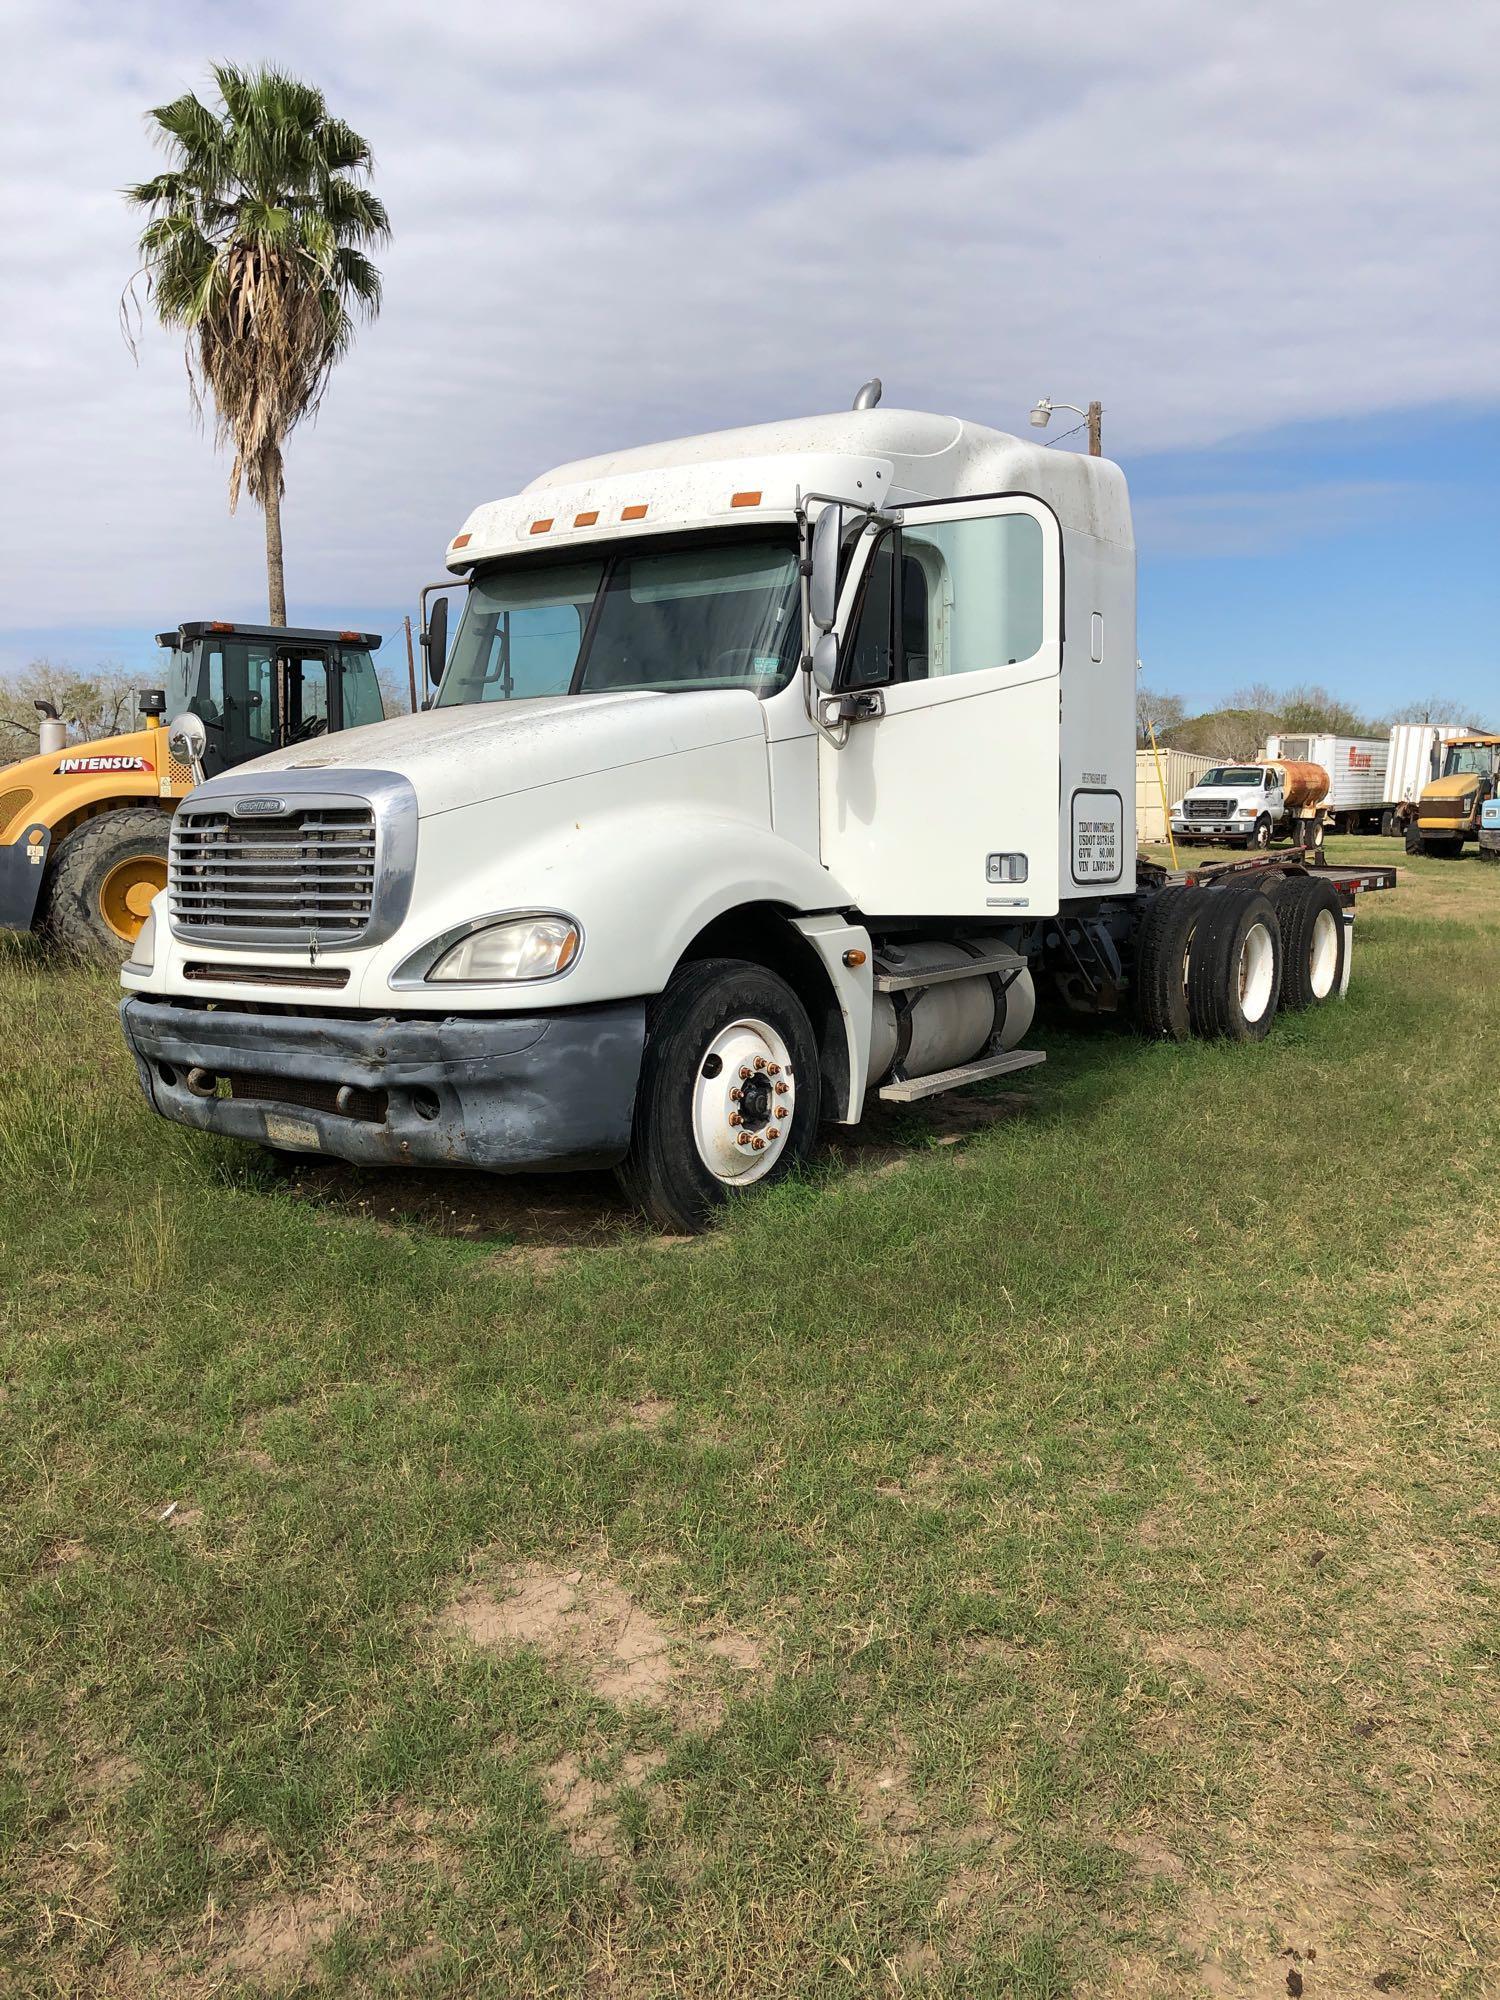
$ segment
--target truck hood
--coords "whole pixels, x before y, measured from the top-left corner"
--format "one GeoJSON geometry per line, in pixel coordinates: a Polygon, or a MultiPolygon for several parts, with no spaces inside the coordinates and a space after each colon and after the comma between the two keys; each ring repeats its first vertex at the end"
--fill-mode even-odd
{"type": "Polygon", "coordinates": [[[241,767],[235,778],[271,782],[276,771],[393,771],[407,778],[416,792],[419,815],[426,816],[625,766],[745,739],[765,740],[762,705],[748,689],[726,689],[668,694],[646,691],[595,694],[432,709],[274,753],[241,767]]]}
{"type": "Polygon", "coordinates": [[[1461,798],[1479,790],[1487,781],[1477,773],[1468,772],[1438,778],[1429,782],[1423,789],[1421,799],[1461,798]]]}

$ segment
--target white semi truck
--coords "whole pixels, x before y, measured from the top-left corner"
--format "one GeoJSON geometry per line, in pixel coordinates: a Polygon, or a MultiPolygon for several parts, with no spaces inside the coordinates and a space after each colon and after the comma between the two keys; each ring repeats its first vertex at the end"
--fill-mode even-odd
{"type": "Polygon", "coordinates": [[[807,1155],[821,1121],[854,1124],[872,1095],[901,1102],[1042,1062],[1024,1041],[1040,985],[1080,1010],[1133,1009],[1148,1033],[1260,1038],[1281,1006],[1317,1003],[1344,989],[1355,892],[1393,881],[1392,870],[1315,871],[1289,856],[1171,877],[1133,852],[1135,549],[1120,468],[947,417],[869,407],[686,439],[573,463],[473,512],[447,550],[466,597],[450,653],[441,599],[423,635],[435,694],[426,712],[286,750],[199,786],[174,820],[168,884],[124,971],[123,1026],[149,1099],[164,1117],[267,1144],[373,1163],[465,1164],[496,1171],[615,1166],[633,1198],[667,1227],[698,1228],[724,1200],[779,1177],[807,1155]]]}

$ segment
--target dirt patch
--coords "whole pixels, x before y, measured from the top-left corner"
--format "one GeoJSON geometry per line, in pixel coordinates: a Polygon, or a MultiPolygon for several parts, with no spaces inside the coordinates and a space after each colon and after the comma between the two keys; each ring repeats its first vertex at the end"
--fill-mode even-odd
{"type": "Polygon", "coordinates": [[[365,1896],[353,1882],[332,1883],[313,1892],[277,1899],[247,1911],[238,1923],[235,1939],[222,1954],[221,1967],[234,1977],[268,1987],[288,1985],[305,1978],[316,1955],[347,1919],[361,1915],[368,1907],[365,1896]]]}
{"type": "Polygon", "coordinates": [[[570,1751],[546,1768],[541,1779],[552,1817],[574,1853],[584,1858],[605,1859],[619,1854],[620,1833],[614,1805],[619,1790],[639,1784],[664,1761],[664,1752],[628,1753],[612,1776],[603,1779],[585,1774],[581,1758],[570,1751]]]}
{"type": "Polygon", "coordinates": [[[858,1128],[832,1128],[817,1150],[821,1159],[875,1175],[893,1172],[933,1147],[950,1147],[1035,1111],[1035,1100],[1020,1092],[1008,1092],[982,1097],[960,1092],[945,1094],[907,1106],[890,1106],[875,1099],[869,1100],[858,1128]]]}
{"type": "Polygon", "coordinates": [[[67,1538],[51,1542],[42,1552],[38,1566],[45,1572],[56,1571],[70,1566],[82,1560],[86,1553],[86,1546],[81,1540],[67,1538]]]}
{"type": "Polygon", "coordinates": [[[276,1472],[278,1468],[277,1462],[270,1453],[260,1448],[247,1447],[239,1450],[236,1454],[237,1460],[247,1467],[256,1471],[268,1474],[276,1472]]]}
{"type": "Polygon", "coordinates": [[[700,1628],[698,1637],[706,1652],[736,1670],[746,1673],[756,1672],[764,1665],[765,1648],[761,1642],[745,1634],[730,1630],[716,1630],[712,1627],[700,1628]]]}
{"type": "Polygon", "coordinates": [[[653,1432],[659,1429],[669,1421],[675,1412],[675,1404],[670,1400],[649,1395],[626,1405],[622,1415],[622,1424],[626,1427],[653,1432]]]}
{"type": "Polygon", "coordinates": [[[142,1776],[143,1768],[137,1760],[122,1751],[99,1755],[83,1763],[78,1770],[79,1788],[91,1798],[102,1800],[118,1797],[142,1776]]]}
{"type": "Polygon", "coordinates": [[[832,1784],[852,1799],[860,1824],[879,1850],[900,1850],[922,1828],[924,1818],[914,1792],[912,1768],[907,1742],[897,1733],[885,1761],[875,1766],[854,1754],[845,1746],[827,1738],[817,1746],[832,1761],[832,1784]]]}
{"type": "Polygon", "coordinates": [[[500,1270],[523,1271],[533,1276],[548,1277],[555,1275],[566,1264],[567,1248],[559,1244],[533,1243],[514,1245],[496,1254],[490,1261],[492,1268],[500,1270]]]}

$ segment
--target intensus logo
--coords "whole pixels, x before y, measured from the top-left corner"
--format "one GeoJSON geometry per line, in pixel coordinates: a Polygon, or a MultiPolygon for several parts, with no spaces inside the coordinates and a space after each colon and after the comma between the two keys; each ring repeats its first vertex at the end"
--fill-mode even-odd
{"type": "Polygon", "coordinates": [[[103,774],[121,772],[151,772],[153,767],[146,759],[133,756],[103,754],[99,755],[67,756],[61,759],[57,768],[57,775],[103,774]]]}

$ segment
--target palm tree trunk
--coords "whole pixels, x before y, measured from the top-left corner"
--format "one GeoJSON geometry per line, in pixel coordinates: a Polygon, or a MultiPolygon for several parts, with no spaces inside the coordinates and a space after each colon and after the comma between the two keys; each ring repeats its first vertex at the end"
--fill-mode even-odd
{"type": "Polygon", "coordinates": [[[282,465],[280,452],[273,447],[268,454],[262,486],[269,602],[269,624],[283,628],[287,623],[281,520],[282,465]]]}

